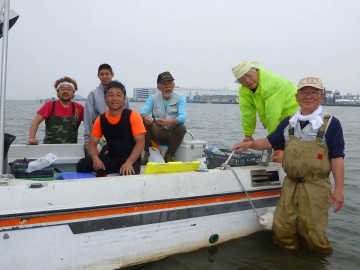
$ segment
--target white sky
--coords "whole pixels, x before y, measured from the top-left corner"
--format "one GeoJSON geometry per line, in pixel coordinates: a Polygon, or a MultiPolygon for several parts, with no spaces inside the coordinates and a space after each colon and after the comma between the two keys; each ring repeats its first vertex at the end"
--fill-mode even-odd
{"type": "Polygon", "coordinates": [[[156,78],[159,73],[168,70],[172,73],[178,86],[212,88],[228,87],[232,89],[237,88],[230,68],[242,60],[258,60],[261,66],[281,75],[296,83],[303,76],[316,75],[321,77],[327,89],[338,90],[342,93],[360,93],[358,79],[360,75],[360,0],[272,0],[245,1],[241,0],[58,0],[11,0],[11,8],[21,16],[9,33],[9,46],[7,80],[7,99],[34,99],[55,96],[53,85],[56,79],[65,76],[70,76],[78,82],[79,89],[78,93],[84,97],[100,83],[96,75],[98,66],[103,63],[109,63],[114,68],[115,78],[124,83],[131,98],[134,87],[156,87],[156,78]]]}

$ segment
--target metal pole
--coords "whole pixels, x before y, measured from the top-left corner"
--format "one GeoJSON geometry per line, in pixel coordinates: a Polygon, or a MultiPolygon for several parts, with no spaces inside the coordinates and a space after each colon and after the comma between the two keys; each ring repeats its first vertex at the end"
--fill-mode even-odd
{"type": "Polygon", "coordinates": [[[3,39],[2,49],[1,72],[0,98],[0,174],[3,174],[4,147],[4,131],[5,109],[6,87],[7,64],[8,33],[9,27],[9,16],[10,4],[10,0],[5,0],[4,5],[4,9],[0,11],[4,13],[3,30],[3,35],[2,39],[3,39]]]}

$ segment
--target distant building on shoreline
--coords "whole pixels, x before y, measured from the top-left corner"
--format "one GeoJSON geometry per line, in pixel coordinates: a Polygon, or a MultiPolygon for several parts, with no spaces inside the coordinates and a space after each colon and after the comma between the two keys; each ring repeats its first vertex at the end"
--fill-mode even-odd
{"type": "MultiPolygon", "coordinates": [[[[181,94],[186,97],[186,101],[189,103],[209,103],[232,104],[238,104],[238,90],[231,90],[227,88],[220,88],[216,89],[210,88],[185,87],[175,86],[174,92],[175,91],[181,94]]],[[[156,88],[133,88],[133,98],[129,101],[141,102],[145,102],[149,96],[150,96],[160,91],[156,88]]]]}
{"type": "MultiPolygon", "coordinates": [[[[187,103],[202,103],[225,104],[238,104],[239,102],[238,90],[233,90],[226,88],[220,88],[216,89],[210,88],[186,87],[181,87],[175,86],[174,92],[175,91],[181,94],[186,97],[187,103]]],[[[360,94],[353,94],[349,93],[345,94],[341,94],[340,91],[336,90],[334,91],[325,89],[325,98],[322,104],[326,106],[360,106],[360,94]]],[[[160,91],[156,88],[133,88],[133,98],[130,99],[130,101],[139,102],[145,102],[148,98],[150,96],[160,91]]]]}
{"type": "Polygon", "coordinates": [[[134,88],[133,91],[133,98],[130,99],[130,101],[141,102],[143,102],[147,100],[149,96],[153,95],[153,94],[157,93],[158,89],[156,88],[134,88]]]}
{"type": "Polygon", "coordinates": [[[354,94],[348,93],[343,95],[337,90],[333,91],[325,89],[325,98],[323,102],[323,105],[332,106],[360,106],[360,94],[354,94]]]}
{"type": "MultiPolygon", "coordinates": [[[[54,101],[58,100],[58,97],[53,97],[49,98],[41,99],[43,98],[38,98],[35,100],[40,102],[40,104],[45,103],[50,101],[54,101]]],[[[79,102],[86,101],[86,98],[85,98],[80,95],[74,95],[74,98],[71,100],[74,101],[79,102]]]]}

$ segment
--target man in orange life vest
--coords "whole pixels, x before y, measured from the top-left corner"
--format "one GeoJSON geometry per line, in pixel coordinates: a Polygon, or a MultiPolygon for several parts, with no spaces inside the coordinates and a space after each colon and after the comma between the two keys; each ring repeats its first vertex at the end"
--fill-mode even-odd
{"type": "Polygon", "coordinates": [[[77,165],[78,172],[87,172],[96,171],[99,177],[111,173],[118,173],[121,175],[126,175],[139,174],[141,165],[141,153],[145,145],[145,137],[146,131],[140,114],[136,111],[125,108],[126,94],[126,90],[124,85],[117,81],[111,81],[105,88],[105,102],[109,109],[95,120],[92,130],[88,150],[89,156],[80,160],[77,165]],[[107,142],[108,152],[104,154],[98,154],[97,146],[103,135],[107,142]]]}

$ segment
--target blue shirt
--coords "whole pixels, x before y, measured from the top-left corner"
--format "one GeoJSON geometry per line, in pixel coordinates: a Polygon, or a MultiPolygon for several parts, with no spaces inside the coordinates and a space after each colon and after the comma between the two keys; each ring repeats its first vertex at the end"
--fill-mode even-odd
{"type": "MultiPolygon", "coordinates": [[[[184,97],[182,96],[180,96],[178,103],[178,116],[175,118],[177,119],[179,124],[184,124],[186,120],[186,101],[184,97]]],[[[144,114],[149,115],[152,113],[152,110],[154,106],[154,99],[151,95],[147,100],[145,104],[139,111],[140,115],[144,114]]],[[[165,108],[165,111],[169,102],[169,101],[163,99],[163,103],[165,108]]]]}
{"type": "MultiPolygon", "coordinates": [[[[329,150],[329,158],[345,157],[344,151],[345,145],[342,127],[340,122],[337,118],[333,117],[324,135],[327,146],[329,150]]],[[[280,148],[284,148],[285,142],[284,132],[285,128],[289,125],[290,116],[288,116],[280,123],[275,131],[269,135],[267,137],[269,141],[273,148],[275,147],[280,148]]]]}

